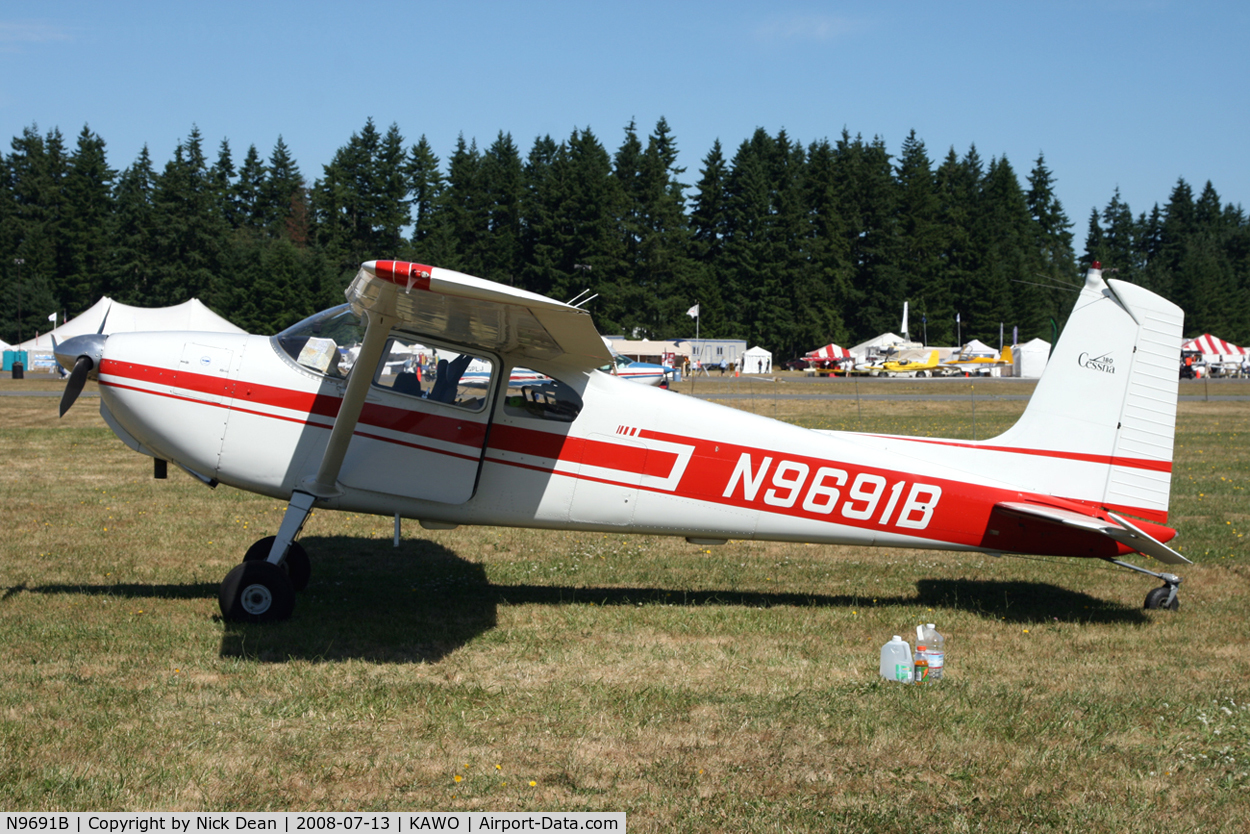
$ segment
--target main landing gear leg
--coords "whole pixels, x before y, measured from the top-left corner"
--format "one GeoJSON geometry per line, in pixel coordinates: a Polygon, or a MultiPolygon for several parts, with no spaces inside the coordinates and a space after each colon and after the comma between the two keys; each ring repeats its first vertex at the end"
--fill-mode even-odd
{"type": "Polygon", "coordinates": [[[307,586],[311,572],[310,562],[304,549],[294,541],[308,517],[316,498],[308,493],[296,491],[293,495],[277,535],[260,540],[249,549],[242,563],[228,574],[219,589],[219,603],[224,619],[232,621],[255,622],[271,622],[289,618],[294,608],[295,592],[307,586]]]}
{"type": "Polygon", "coordinates": [[[1175,574],[1155,572],[1117,559],[1106,559],[1110,563],[1161,579],[1165,584],[1161,587],[1154,589],[1147,594],[1144,605],[1144,609],[1159,609],[1178,610],[1179,602],[1177,594],[1179,586],[1183,580],[1175,574]]]}

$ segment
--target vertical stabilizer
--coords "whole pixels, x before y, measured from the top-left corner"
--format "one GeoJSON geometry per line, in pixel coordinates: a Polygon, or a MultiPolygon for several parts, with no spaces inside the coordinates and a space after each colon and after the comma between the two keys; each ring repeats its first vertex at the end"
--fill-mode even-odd
{"type": "Polygon", "coordinates": [[[1118,280],[1104,281],[1100,269],[1093,267],[1024,414],[1014,427],[990,443],[998,446],[1034,451],[1049,459],[1035,486],[1055,495],[1090,502],[1154,519],[1166,518],[1170,488],[1183,312],[1178,306],[1141,287],[1118,280]]]}

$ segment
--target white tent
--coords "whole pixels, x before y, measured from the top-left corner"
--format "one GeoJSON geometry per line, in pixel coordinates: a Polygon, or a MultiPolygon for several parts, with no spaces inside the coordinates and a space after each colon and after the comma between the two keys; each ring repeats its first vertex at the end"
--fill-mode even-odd
{"type": "Polygon", "coordinates": [[[756,345],[744,352],[742,372],[750,374],[763,374],[771,372],[772,362],[772,353],[756,345]]]}
{"type": "Polygon", "coordinates": [[[973,339],[964,345],[959,352],[959,358],[965,360],[975,358],[998,358],[999,351],[975,339],[973,339]]]}
{"type": "Polygon", "coordinates": [[[1012,348],[1013,376],[1021,378],[1040,378],[1046,366],[1050,352],[1051,344],[1041,338],[1036,338],[1028,342],[1017,345],[1012,348]]]}
{"type": "Polygon", "coordinates": [[[104,297],[84,313],[56,328],[51,334],[44,333],[17,346],[23,350],[51,352],[53,347],[51,336],[54,335],[58,343],[75,336],[100,332],[101,324],[105,335],[119,332],[162,331],[177,330],[240,333],[246,332],[210,310],[196,298],[175,306],[162,308],[139,308],[120,303],[104,297]]]}
{"type": "Polygon", "coordinates": [[[883,355],[887,353],[887,348],[891,354],[898,350],[923,347],[923,343],[910,341],[893,333],[886,333],[848,349],[850,354],[857,359],[862,359],[867,356],[874,355],[883,355]]]}

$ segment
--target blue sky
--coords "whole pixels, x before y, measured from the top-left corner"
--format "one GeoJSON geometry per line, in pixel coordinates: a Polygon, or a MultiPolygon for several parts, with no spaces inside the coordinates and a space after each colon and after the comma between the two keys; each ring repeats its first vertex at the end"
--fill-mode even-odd
{"type": "Polygon", "coordinates": [[[540,134],[565,139],[574,127],[590,127],[613,152],[632,118],[645,136],[662,115],[674,131],[690,183],[717,137],[728,155],[759,126],[806,142],[842,133],[882,137],[893,154],[913,127],[935,160],[975,144],[983,159],[1006,155],[1022,179],[1043,152],[1081,248],[1091,207],[1103,208],[1117,186],[1135,214],[1166,201],[1179,176],[1198,190],[1210,179],[1224,201],[1250,206],[1250,3],[1191,0],[1085,0],[1081,2],[679,2],[352,2],[24,2],[0,3],[0,133],[6,143],[28,126],[59,127],[71,143],[85,123],[106,140],[113,167],[127,167],[145,143],[159,166],[197,124],[212,156],[222,138],[229,139],[237,163],[252,143],[267,157],[280,133],[310,181],[370,116],[381,129],[395,122],[410,144],[424,134],[444,160],[461,132],[485,147],[502,130],[510,133],[524,154],[540,134]]]}

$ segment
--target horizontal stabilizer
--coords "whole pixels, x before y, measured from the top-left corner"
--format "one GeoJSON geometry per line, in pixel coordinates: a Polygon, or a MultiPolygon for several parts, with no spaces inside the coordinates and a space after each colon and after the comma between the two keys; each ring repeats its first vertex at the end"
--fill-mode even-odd
{"type": "Polygon", "coordinates": [[[1020,502],[1002,502],[995,505],[995,510],[1011,515],[1016,515],[1061,525],[1065,527],[1098,533],[1130,548],[1167,564],[1191,564],[1191,561],[1120,516],[1111,514],[1113,520],[1103,519],[1060,508],[1020,502]]]}

